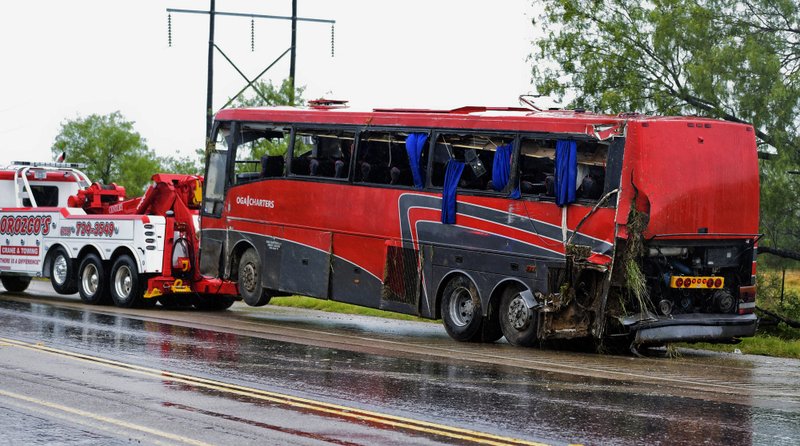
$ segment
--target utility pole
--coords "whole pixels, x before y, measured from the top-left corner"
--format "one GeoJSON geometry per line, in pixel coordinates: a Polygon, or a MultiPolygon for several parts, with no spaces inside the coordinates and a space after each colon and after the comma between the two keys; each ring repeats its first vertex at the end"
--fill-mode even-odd
{"type": "Polygon", "coordinates": [[[215,15],[215,0],[210,0],[209,17],[210,15],[209,30],[208,57],[207,96],[206,115],[206,131],[207,147],[210,142],[213,117],[213,67],[214,45],[215,15]]]}
{"type": "Polygon", "coordinates": [[[296,41],[297,15],[297,0],[292,0],[291,32],[291,44],[290,67],[289,79],[290,85],[290,105],[295,106],[295,78],[296,56],[296,50],[297,46],[296,41]]]}

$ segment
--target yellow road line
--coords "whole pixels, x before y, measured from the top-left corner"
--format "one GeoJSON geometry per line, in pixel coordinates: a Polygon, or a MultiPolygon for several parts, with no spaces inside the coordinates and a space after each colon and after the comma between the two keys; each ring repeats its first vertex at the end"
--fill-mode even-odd
{"type": "Polygon", "coordinates": [[[151,428],[96,414],[76,408],[65,406],[60,404],[42,400],[11,392],[0,389],[0,395],[10,398],[30,403],[81,417],[90,419],[120,427],[149,434],[173,441],[196,446],[213,446],[213,445],[182,436],[177,435],[151,428]]]}
{"type": "Polygon", "coordinates": [[[0,338],[0,342],[22,348],[39,351],[119,369],[161,379],[167,377],[174,381],[218,391],[252,398],[279,404],[328,414],[345,418],[358,420],[475,443],[496,446],[521,445],[530,446],[547,446],[542,443],[507,437],[417,420],[339,405],[227,383],[219,381],[124,363],[116,361],[5,338],[0,338]]]}

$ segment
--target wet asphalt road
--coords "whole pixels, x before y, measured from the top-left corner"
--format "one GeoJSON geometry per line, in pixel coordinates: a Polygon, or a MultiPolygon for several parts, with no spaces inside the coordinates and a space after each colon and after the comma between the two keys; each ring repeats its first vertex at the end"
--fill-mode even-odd
{"type": "Polygon", "coordinates": [[[550,444],[797,444],[800,437],[800,361],[685,351],[680,358],[639,358],[515,348],[503,343],[492,345],[459,344],[450,340],[439,325],[338,315],[274,307],[250,308],[239,303],[223,314],[191,311],[137,310],[83,306],[77,297],[54,295],[46,282],[34,282],[27,294],[0,293],[0,444],[341,444],[345,445],[510,443],[513,439],[550,444]]]}

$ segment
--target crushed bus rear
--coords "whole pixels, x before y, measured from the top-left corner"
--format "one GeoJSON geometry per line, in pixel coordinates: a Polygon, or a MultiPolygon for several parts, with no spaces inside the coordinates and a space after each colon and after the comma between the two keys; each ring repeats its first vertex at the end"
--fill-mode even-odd
{"type": "Polygon", "coordinates": [[[759,182],[755,136],[751,126],[696,118],[661,118],[629,122],[617,217],[619,243],[616,251],[612,293],[608,300],[608,312],[618,322],[617,329],[633,335],[634,344],[658,344],[677,341],[731,342],[755,334],[758,320],[754,314],[756,293],[755,266],[758,232],[759,182]]]}

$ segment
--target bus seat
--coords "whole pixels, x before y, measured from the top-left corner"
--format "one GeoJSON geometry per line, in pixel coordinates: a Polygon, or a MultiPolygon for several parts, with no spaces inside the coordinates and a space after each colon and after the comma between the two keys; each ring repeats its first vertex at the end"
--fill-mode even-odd
{"type": "Polygon", "coordinates": [[[362,162],[360,166],[361,176],[360,182],[368,182],[370,177],[371,168],[371,164],[367,162],[362,162]]]}
{"type": "Polygon", "coordinates": [[[345,164],[343,160],[339,159],[334,161],[334,174],[335,178],[345,178],[347,177],[347,173],[345,169],[345,164]]]}
{"type": "Polygon", "coordinates": [[[391,167],[389,172],[390,174],[390,184],[393,185],[399,184],[401,174],[401,170],[398,167],[394,166],[396,167],[391,167]]]}
{"type": "Polygon", "coordinates": [[[265,155],[261,157],[261,178],[274,177],[279,177],[283,176],[284,172],[284,160],[283,156],[278,155],[272,156],[265,155]]]}
{"type": "Polygon", "coordinates": [[[587,174],[583,179],[578,189],[577,193],[580,198],[593,199],[598,199],[602,193],[603,186],[602,181],[598,181],[593,174],[587,174]]]}
{"type": "Polygon", "coordinates": [[[314,158],[313,158],[309,160],[309,175],[314,176],[318,175],[319,169],[319,164],[320,164],[318,160],[314,158]]]}

